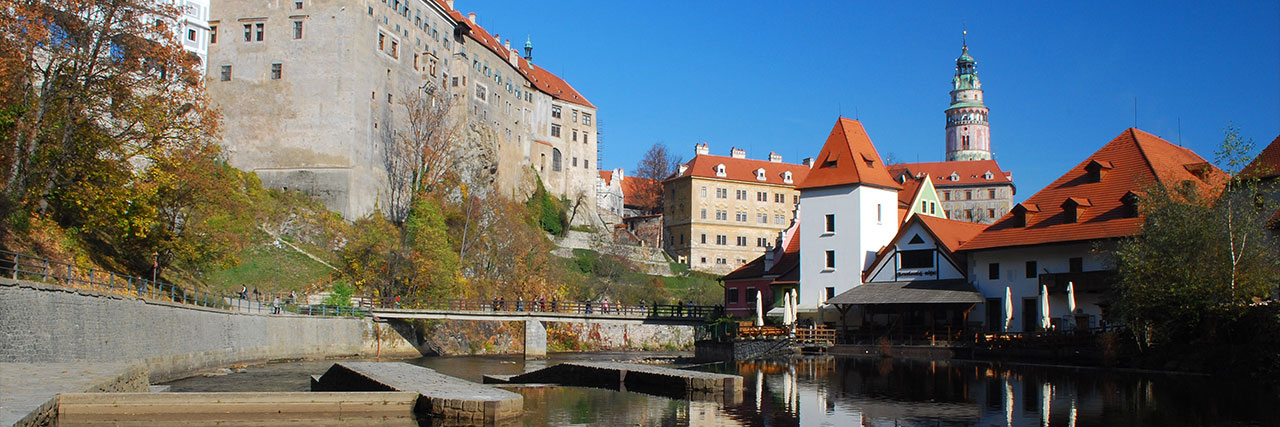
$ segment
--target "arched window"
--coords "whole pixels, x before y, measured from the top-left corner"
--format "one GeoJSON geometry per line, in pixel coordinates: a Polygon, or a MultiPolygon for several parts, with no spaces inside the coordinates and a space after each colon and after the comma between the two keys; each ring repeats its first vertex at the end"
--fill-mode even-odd
{"type": "Polygon", "coordinates": [[[785,171],[783,174],[783,179],[784,183],[788,183],[789,184],[793,182],[792,177],[792,173],[789,171],[785,171]]]}
{"type": "Polygon", "coordinates": [[[717,178],[718,177],[724,177],[726,176],[726,172],[725,165],[723,164],[718,164],[715,169],[717,178]]]}
{"type": "Polygon", "coordinates": [[[561,171],[561,167],[562,157],[561,151],[553,147],[552,156],[552,171],[561,171]]]}
{"type": "Polygon", "coordinates": [[[766,181],[767,179],[765,169],[761,168],[760,168],[756,170],[756,176],[757,180],[762,181],[766,181]]]}

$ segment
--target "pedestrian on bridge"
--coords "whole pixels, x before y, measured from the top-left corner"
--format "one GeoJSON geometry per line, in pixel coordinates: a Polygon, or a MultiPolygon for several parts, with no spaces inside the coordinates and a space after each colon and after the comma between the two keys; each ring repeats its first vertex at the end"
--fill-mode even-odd
{"type": "Polygon", "coordinates": [[[683,316],[684,302],[685,301],[681,300],[677,302],[676,311],[676,316],[679,317],[683,316]]]}
{"type": "Polygon", "coordinates": [[[274,299],[272,305],[273,303],[273,314],[280,314],[282,313],[281,306],[281,300],[279,296],[277,295],[274,299]]]}
{"type": "Polygon", "coordinates": [[[248,300],[248,290],[247,286],[243,285],[242,284],[242,289],[239,293],[240,298],[244,300],[248,300]]]}

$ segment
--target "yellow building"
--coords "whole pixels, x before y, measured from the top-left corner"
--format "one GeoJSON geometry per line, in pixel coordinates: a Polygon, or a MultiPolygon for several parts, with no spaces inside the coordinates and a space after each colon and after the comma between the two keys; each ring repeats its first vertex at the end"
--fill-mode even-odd
{"type": "Polygon", "coordinates": [[[710,155],[706,143],[697,144],[695,157],[680,167],[678,173],[664,182],[664,244],[668,253],[694,270],[724,274],[760,256],[766,248],[775,245],[780,232],[792,222],[799,195],[794,185],[803,180],[809,170],[807,165],[783,163],[780,155],[771,152],[768,160],[747,159],[745,150],[733,148],[730,157],[710,155]]]}

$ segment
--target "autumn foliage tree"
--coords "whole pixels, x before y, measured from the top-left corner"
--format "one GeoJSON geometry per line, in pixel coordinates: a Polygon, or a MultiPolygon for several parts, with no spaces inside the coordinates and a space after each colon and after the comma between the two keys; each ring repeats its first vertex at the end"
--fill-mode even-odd
{"type": "Polygon", "coordinates": [[[636,185],[632,186],[635,203],[638,208],[649,213],[659,213],[663,212],[662,182],[675,172],[680,162],[679,158],[674,156],[663,143],[655,143],[645,154],[643,158],[638,162],[634,176],[639,179],[636,185]]]}

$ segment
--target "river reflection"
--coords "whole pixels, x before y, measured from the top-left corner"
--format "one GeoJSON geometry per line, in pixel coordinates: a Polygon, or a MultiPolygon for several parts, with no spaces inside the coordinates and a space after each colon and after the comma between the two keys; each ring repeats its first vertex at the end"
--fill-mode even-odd
{"type": "MultiPolygon", "coordinates": [[[[955,361],[938,361],[820,356],[709,365],[697,369],[744,376],[744,394],[739,404],[676,400],[630,392],[572,387],[526,387],[516,390],[525,396],[526,416],[513,425],[758,425],[781,426],[1131,426],[1280,425],[1280,394],[1210,377],[955,361]]],[[[307,376],[321,373],[333,362],[298,362],[251,368],[248,373],[212,378],[194,378],[171,383],[176,391],[237,391],[260,390],[303,391],[307,376]],[[280,381],[284,385],[264,386],[269,381],[280,381]]],[[[526,362],[518,357],[491,356],[426,358],[407,361],[468,380],[480,381],[483,374],[515,374],[568,360],[627,360],[651,356],[637,353],[555,354],[551,360],[526,362]]]]}

